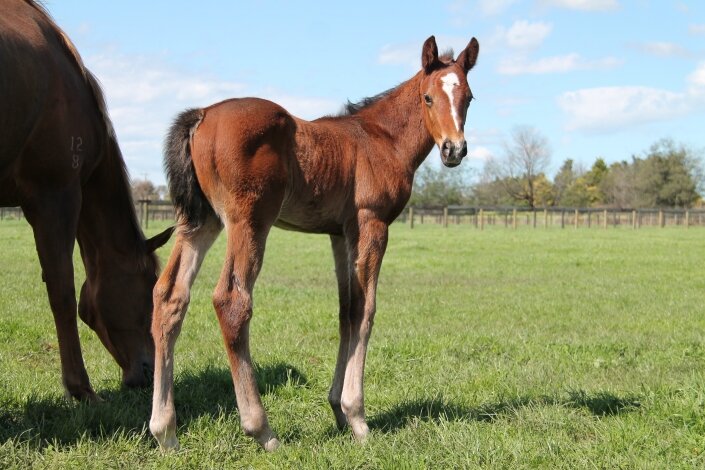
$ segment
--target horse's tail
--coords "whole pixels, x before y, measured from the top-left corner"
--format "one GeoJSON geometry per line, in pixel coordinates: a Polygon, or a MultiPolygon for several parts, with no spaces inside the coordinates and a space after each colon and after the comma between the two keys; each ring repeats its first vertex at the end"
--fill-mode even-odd
{"type": "Polygon", "coordinates": [[[205,196],[197,179],[192,159],[190,142],[193,134],[203,117],[203,109],[189,109],[178,115],[171,126],[164,145],[164,165],[172,202],[175,208],[180,223],[185,224],[188,229],[195,229],[203,225],[210,216],[216,216],[215,212],[205,196]]]}

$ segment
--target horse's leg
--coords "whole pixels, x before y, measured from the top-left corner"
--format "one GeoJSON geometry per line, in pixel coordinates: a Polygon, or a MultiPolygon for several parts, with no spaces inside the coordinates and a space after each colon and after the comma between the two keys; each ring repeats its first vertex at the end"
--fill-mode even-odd
{"type": "Polygon", "coordinates": [[[150,430],[157,440],[162,449],[178,449],[178,441],[176,435],[176,419],[173,392],[174,347],[190,300],[190,289],[200,268],[203,258],[221,230],[220,222],[210,218],[204,225],[195,230],[190,230],[183,226],[178,227],[174,246],[169,259],[154,288],[154,307],[151,330],[155,345],[155,367],[152,414],[150,421],[150,430]]]}
{"type": "Polygon", "coordinates": [[[365,418],[363,388],[366,351],[372,328],[376,307],[376,288],[379,272],[387,243],[388,228],[385,223],[372,217],[359,219],[359,234],[349,236],[348,244],[353,262],[351,277],[351,306],[350,310],[351,328],[347,363],[341,401],[341,407],[356,438],[361,441],[365,439],[369,431],[365,418]]]}
{"type": "Polygon", "coordinates": [[[256,225],[246,218],[227,222],[228,242],[226,259],[220,279],[213,296],[213,304],[218,317],[230,364],[242,429],[245,434],[252,437],[267,451],[273,451],[279,446],[279,442],[270,428],[260,397],[250,355],[249,342],[249,322],[253,313],[252,290],[261,266],[269,226],[256,225]]]}
{"type": "Polygon", "coordinates": [[[69,190],[60,194],[53,194],[49,197],[36,199],[22,206],[27,218],[33,229],[36,247],[46,286],[50,305],[54,318],[58,340],[62,371],[62,380],[67,396],[71,396],[80,400],[97,401],[98,397],[92,389],[82,356],[77,325],[77,312],[72,255],[74,247],[81,202],[80,190],[69,190]]]}
{"type": "Polygon", "coordinates": [[[343,389],[346,365],[348,360],[348,354],[350,335],[350,273],[347,248],[345,238],[341,236],[330,235],[335,264],[335,268],[338,286],[339,300],[339,328],[340,340],[333,380],[328,398],[331,407],[335,416],[338,428],[342,429],[348,423],[341,407],[341,397],[343,389]]]}

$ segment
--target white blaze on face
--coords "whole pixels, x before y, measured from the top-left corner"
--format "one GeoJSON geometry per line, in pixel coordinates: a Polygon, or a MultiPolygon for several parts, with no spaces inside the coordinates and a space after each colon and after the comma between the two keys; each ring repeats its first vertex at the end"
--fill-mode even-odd
{"type": "Polygon", "coordinates": [[[460,129],[457,110],[454,104],[454,99],[453,94],[454,88],[460,84],[458,77],[455,73],[451,72],[441,78],[442,84],[443,82],[442,89],[447,95],[449,99],[450,108],[452,117],[457,131],[461,130],[460,129]]]}

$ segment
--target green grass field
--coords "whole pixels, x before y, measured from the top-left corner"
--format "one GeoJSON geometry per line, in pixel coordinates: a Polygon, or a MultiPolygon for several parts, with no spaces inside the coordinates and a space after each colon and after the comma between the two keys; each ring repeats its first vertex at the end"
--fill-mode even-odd
{"type": "MultiPolygon", "coordinates": [[[[3,221],[0,232],[0,468],[90,467],[125,468],[468,468],[688,468],[705,466],[705,233],[702,229],[518,230],[429,226],[393,226],[378,290],[378,309],[366,368],[366,407],[372,434],[365,446],[356,443],[349,432],[337,432],[326,398],[337,350],[337,297],[328,238],[273,230],[256,292],[251,344],[264,404],[283,445],[275,454],[267,454],[241,432],[225,354],[210,297],[219,273],[225,243],[222,236],[206,258],[176,350],[176,402],[182,451],[162,456],[147,429],[152,391],[121,391],[117,366],[87,326],[80,324],[84,355],[94,387],[106,402],[90,406],[64,400],[60,382],[57,342],[31,235],[27,223],[3,221]]],[[[168,255],[169,245],[159,252],[163,260],[168,255]]]]}

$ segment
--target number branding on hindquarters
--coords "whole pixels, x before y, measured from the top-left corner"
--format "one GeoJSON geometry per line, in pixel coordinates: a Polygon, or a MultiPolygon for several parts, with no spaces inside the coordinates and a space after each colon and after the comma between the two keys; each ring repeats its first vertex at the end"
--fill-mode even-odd
{"type": "Polygon", "coordinates": [[[78,169],[80,165],[81,159],[80,153],[83,151],[83,144],[82,137],[78,136],[71,136],[71,151],[73,152],[72,157],[72,169],[78,169]]]}

